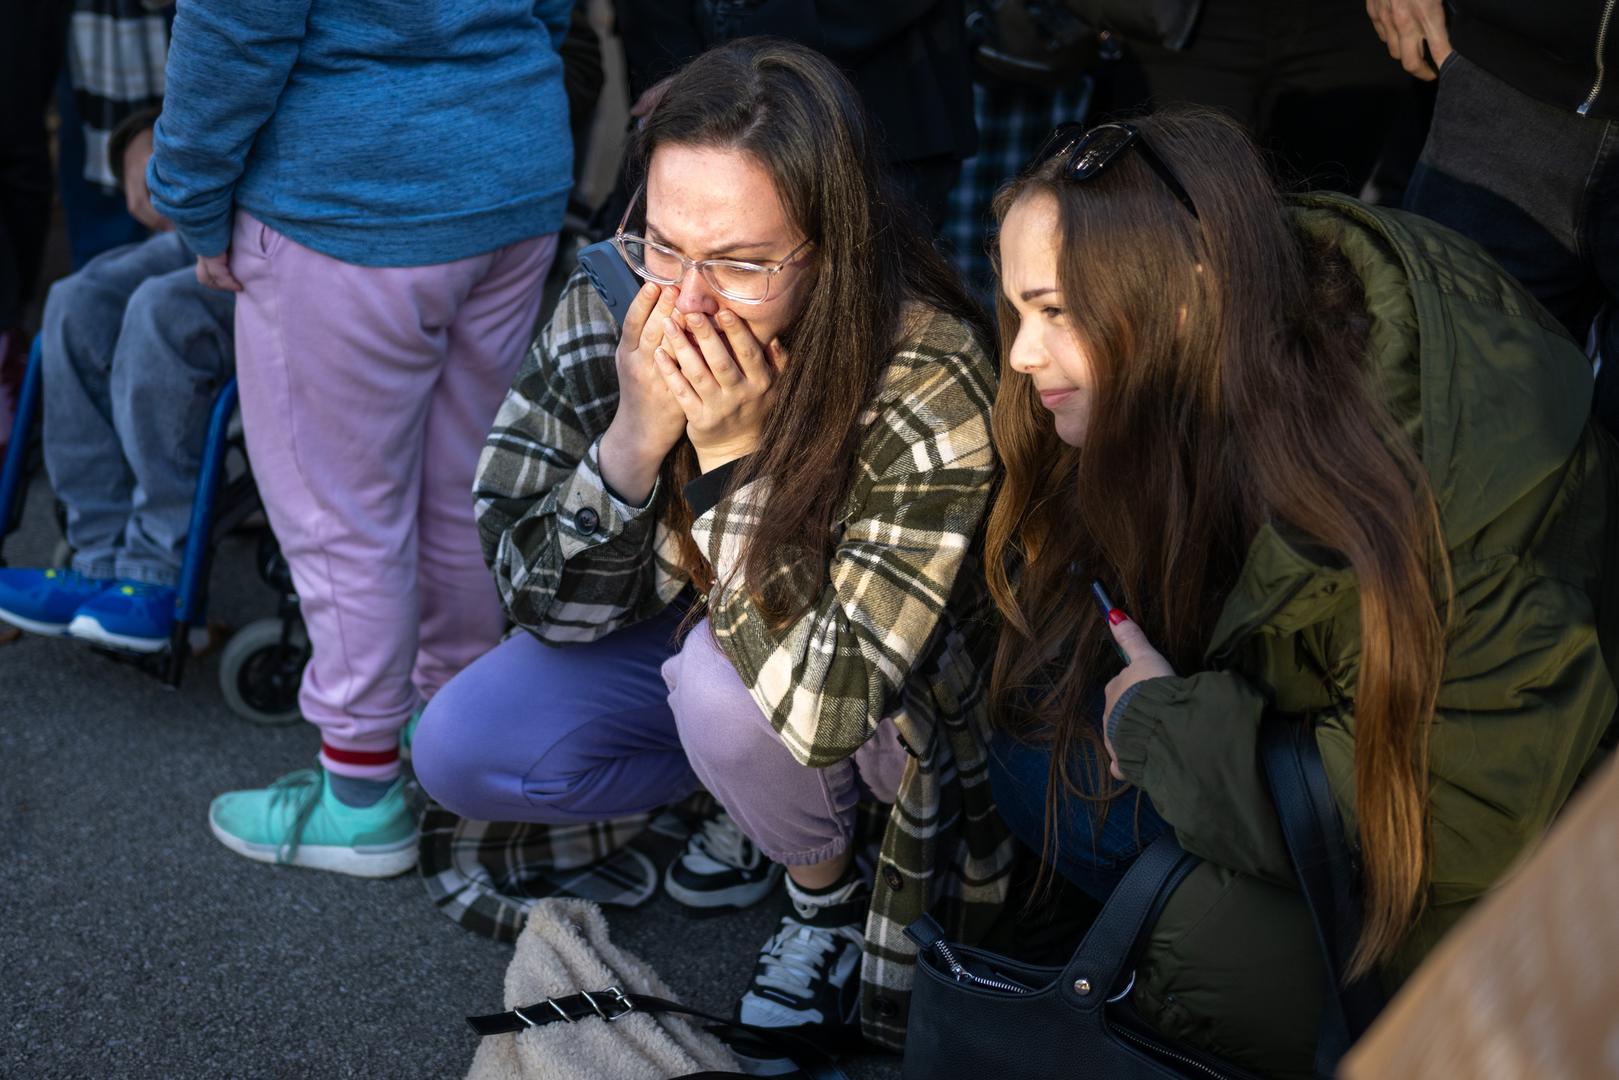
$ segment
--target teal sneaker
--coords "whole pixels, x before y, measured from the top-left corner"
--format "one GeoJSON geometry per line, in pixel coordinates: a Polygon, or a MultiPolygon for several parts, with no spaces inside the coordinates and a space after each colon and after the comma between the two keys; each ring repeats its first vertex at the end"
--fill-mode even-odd
{"type": "Polygon", "coordinates": [[[0,568],[0,618],[24,630],[39,634],[64,635],[78,610],[86,602],[107,589],[113,583],[106,579],[91,578],[65,568],[36,569],[0,568]]]}
{"type": "Polygon", "coordinates": [[[117,580],[81,605],[68,625],[67,632],[70,636],[101,646],[143,653],[155,653],[168,646],[176,615],[177,593],[176,588],[126,580],[117,580]]]}
{"type": "Polygon", "coordinates": [[[308,769],[286,775],[265,789],[228,792],[214,799],[210,809],[210,824],[215,837],[231,850],[256,861],[326,870],[369,878],[390,878],[413,868],[417,858],[417,828],[403,798],[404,779],[397,780],[377,803],[367,807],[350,807],[335,797],[323,769],[308,769]]]}
{"type": "Polygon", "coordinates": [[[421,718],[423,710],[419,708],[412,713],[406,724],[401,730],[399,739],[401,759],[406,762],[410,761],[415,731],[421,718]]]}

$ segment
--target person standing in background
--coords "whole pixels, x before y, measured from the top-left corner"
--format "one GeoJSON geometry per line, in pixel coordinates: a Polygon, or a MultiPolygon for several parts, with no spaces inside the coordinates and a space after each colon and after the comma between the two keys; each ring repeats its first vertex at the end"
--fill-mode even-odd
{"type": "Polygon", "coordinates": [[[1448,18],[1442,0],[1369,0],[1367,7],[1377,33],[1408,72],[1439,83],[1430,135],[1406,196],[1405,208],[1451,227],[1479,243],[1535,296],[1588,352],[1608,359],[1598,378],[1594,414],[1609,431],[1619,432],[1619,199],[1619,0],[1556,0],[1528,6],[1506,0],[1460,0],[1448,18]]]}
{"type": "Polygon", "coordinates": [[[631,114],[644,117],[661,94],[665,79],[688,60],[722,41],[757,35],[784,37],[822,52],[839,65],[851,79],[876,123],[887,165],[936,230],[944,222],[949,192],[955,185],[961,161],[976,152],[971,63],[966,40],[964,0],[768,0],[618,0],[617,9],[635,103],[631,114]]]}
{"type": "Polygon", "coordinates": [[[199,278],[235,293],[238,372],[248,450],[272,527],[289,562],[314,650],[299,696],[303,715],[322,730],[319,768],[286,775],[267,789],[231,792],[214,800],[209,819],[216,838],[245,857],[374,877],[396,875],[414,865],[416,828],[402,795],[398,734],[425,699],[500,638],[505,617],[481,556],[469,494],[479,452],[534,325],[571,182],[572,151],[558,48],[568,28],[571,0],[258,0],[187,0],[176,15],[167,72],[168,92],[148,174],[153,203],[198,254],[199,278]]]}
{"type": "Polygon", "coordinates": [[[1147,103],[1154,107],[1177,102],[1216,108],[1244,124],[1258,139],[1283,183],[1358,194],[1375,167],[1394,118],[1411,91],[1410,79],[1387,64],[1375,35],[1366,26],[1363,0],[1186,0],[1145,6],[1130,0],[1073,0],[1073,6],[1100,27],[1117,32],[1126,42],[1126,60],[1112,72],[1112,86],[1101,89],[1094,111],[1097,116],[1147,103]]]}

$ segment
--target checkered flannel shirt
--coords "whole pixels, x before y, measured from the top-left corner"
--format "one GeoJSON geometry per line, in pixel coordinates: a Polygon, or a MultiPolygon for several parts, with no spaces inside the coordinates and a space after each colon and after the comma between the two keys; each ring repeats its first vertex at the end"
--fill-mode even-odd
{"type": "MultiPolygon", "coordinates": [[[[708,615],[720,646],[797,760],[818,768],[849,758],[890,714],[911,755],[882,844],[866,938],[861,1018],[867,1037],[896,1048],[902,1043],[916,953],[903,928],[930,909],[958,939],[974,940],[987,928],[1006,898],[1013,846],[995,811],[986,772],[987,666],[995,631],[975,544],[996,467],[988,429],[995,367],[961,320],[940,312],[917,312],[866,413],[854,482],[844,502],[837,544],[820,594],[796,622],[773,630],[733,578],[763,501],[760,480],[730,492],[696,518],[693,533],[720,581],[708,598],[708,615]]],[[[475,485],[476,511],[484,549],[511,617],[547,644],[588,642],[659,611],[688,586],[677,565],[676,539],[659,513],[670,493],[656,489],[641,508],[618,499],[601,480],[599,442],[616,408],[615,323],[582,275],[576,273],[526,358],[484,448],[475,485]]]]}
{"type": "Polygon", "coordinates": [[[1093,83],[1088,77],[1077,78],[1073,86],[1054,91],[1011,83],[985,76],[974,84],[974,110],[978,133],[978,153],[962,162],[960,176],[950,194],[947,214],[942,230],[958,269],[981,297],[993,304],[995,282],[986,244],[993,230],[991,206],[995,193],[1025,167],[1059,123],[1084,120],[1089,110],[1093,83]]]}

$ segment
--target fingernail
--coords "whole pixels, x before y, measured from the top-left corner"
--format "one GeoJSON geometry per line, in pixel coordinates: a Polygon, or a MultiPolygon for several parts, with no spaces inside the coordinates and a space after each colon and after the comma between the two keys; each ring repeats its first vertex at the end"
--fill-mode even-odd
{"type": "Polygon", "coordinates": [[[727,326],[735,325],[736,317],[729,311],[722,311],[718,317],[720,322],[727,326]]]}
{"type": "Polygon", "coordinates": [[[703,325],[703,317],[698,313],[691,313],[686,316],[686,322],[689,327],[694,330],[701,329],[703,325]]]}
{"type": "Polygon", "coordinates": [[[1108,620],[1111,625],[1117,625],[1129,620],[1122,610],[1115,608],[1108,612],[1108,620]]]}

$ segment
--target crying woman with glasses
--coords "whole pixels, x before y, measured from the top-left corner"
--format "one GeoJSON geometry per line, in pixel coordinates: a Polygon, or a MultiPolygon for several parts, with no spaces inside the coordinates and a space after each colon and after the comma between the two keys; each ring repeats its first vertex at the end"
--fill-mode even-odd
{"type": "Polygon", "coordinates": [[[1392,991],[1539,837],[1602,750],[1615,710],[1619,628],[1619,450],[1590,420],[1592,367],[1552,317],[1474,244],[1426,220],[1335,195],[1280,196],[1247,134],[1213,113],[1167,110],[1131,123],[1060,129],[1030,169],[997,197],[1002,369],[993,426],[1005,473],[987,522],[986,564],[1007,627],[995,665],[991,778],[1002,815],[1056,873],[1103,901],[1144,845],[1166,829],[1201,862],[1162,906],[1130,993],[1135,1006],[1165,1033],[1267,1076],[1311,1076],[1327,990],[1320,953],[1260,765],[1261,720],[1298,728],[1318,751],[1357,874],[1363,922],[1345,967],[1392,991]]]}
{"type": "Polygon", "coordinates": [[[738,1011],[743,1022],[865,1035],[894,1047],[903,1036],[913,951],[900,932],[930,907],[965,936],[980,931],[1005,896],[1010,845],[989,803],[985,750],[989,604],[975,544],[996,468],[988,426],[995,376],[986,327],[918,219],[890,190],[858,94],[820,54],[786,42],[748,38],[704,54],[680,72],[636,139],[633,160],[645,178],[614,243],[643,284],[618,326],[583,273],[574,275],[516,379],[487,442],[474,490],[484,550],[517,634],[463,672],[426,708],[412,748],[420,781],[444,805],[472,819],[576,824],[647,812],[706,788],[718,803],[665,874],[664,888],[677,903],[708,912],[752,906],[784,883],[792,908],[763,947],[738,1011]]]}

